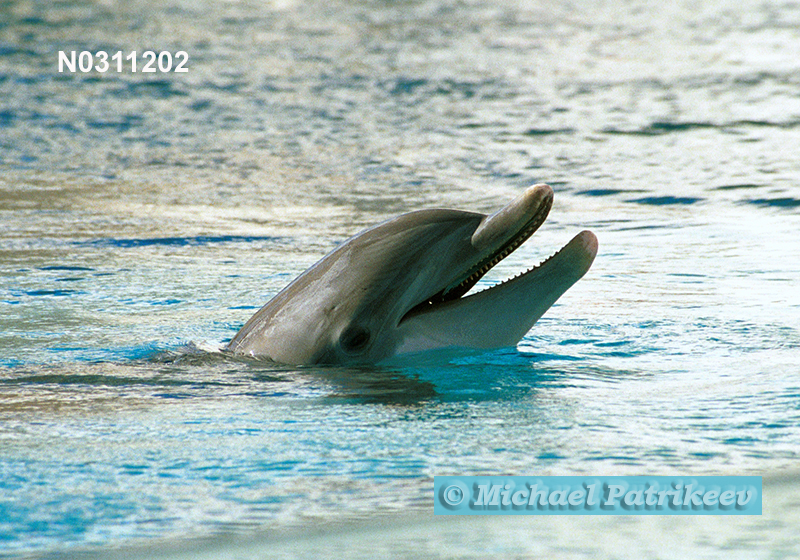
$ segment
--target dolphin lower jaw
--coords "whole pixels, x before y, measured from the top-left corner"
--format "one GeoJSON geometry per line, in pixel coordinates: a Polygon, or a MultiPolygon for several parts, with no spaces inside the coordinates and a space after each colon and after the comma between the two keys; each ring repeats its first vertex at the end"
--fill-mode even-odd
{"type": "Polygon", "coordinates": [[[597,238],[590,231],[582,231],[558,252],[537,266],[511,279],[471,295],[436,305],[407,317],[398,328],[401,340],[394,353],[401,354],[451,347],[478,348],[498,348],[516,345],[545,312],[575,283],[588,271],[596,255],[598,246],[597,238]]]}

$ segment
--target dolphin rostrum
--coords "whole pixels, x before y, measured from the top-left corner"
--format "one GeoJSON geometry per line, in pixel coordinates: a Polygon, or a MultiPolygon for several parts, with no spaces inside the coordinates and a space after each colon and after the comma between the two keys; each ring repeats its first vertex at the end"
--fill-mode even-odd
{"type": "Polygon", "coordinates": [[[552,257],[521,275],[490,288],[464,297],[483,275],[522,244],[543,224],[553,203],[553,190],[546,184],[531,186],[519,197],[493,215],[446,209],[412,211],[370,228],[345,241],[293,281],[250,318],[227,346],[227,351],[292,364],[376,363],[400,354],[450,347],[473,348],[494,348],[514,346],[557,299],[589,270],[599,247],[594,233],[582,231],[552,257]]]}

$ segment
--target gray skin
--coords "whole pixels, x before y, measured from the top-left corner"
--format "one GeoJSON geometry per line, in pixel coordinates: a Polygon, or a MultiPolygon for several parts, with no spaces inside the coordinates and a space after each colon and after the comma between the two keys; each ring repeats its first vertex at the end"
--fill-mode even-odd
{"type": "Polygon", "coordinates": [[[495,348],[515,346],[552,304],[589,270],[598,249],[597,239],[590,231],[582,231],[560,251],[535,268],[497,286],[463,297],[490,268],[518,247],[544,222],[552,205],[553,191],[548,185],[534,185],[501,210],[491,215],[447,209],[424,210],[407,213],[368,229],[347,240],[290,283],[251,318],[228,344],[226,351],[291,364],[334,364],[379,363],[398,355],[443,348],[495,348]]]}

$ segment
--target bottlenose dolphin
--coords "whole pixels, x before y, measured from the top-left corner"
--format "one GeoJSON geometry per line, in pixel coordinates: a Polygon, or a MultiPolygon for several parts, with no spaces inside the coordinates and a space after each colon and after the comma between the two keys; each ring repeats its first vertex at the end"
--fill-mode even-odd
{"type": "Polygon", "coordinates": [[[226,351],[292,364],[325,364],[378,363],[400,354],[450,347],[495,348],[515,346],[552,304],[588,271],[598,250],[597,238],[589,231],[582,231],[553,256],[531,270],[491,288],[463,297],[483,275],[517,248],[542,225],[552,205],[554,191],[547,185],[541,184],[530,187],[514,201],[492,215],[447,209],[432,209],[409,212],[368,229],[347,240],[291,282],[252,317],[228,344],[226,351]]]}

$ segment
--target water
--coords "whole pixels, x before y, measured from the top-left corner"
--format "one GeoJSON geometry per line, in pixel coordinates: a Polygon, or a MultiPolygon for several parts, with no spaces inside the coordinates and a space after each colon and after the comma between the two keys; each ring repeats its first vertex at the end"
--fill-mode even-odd
{"type": "Polygon", "coordinates": [[[797,557],[800,427],[800,94],[800,7],[795,3],[719,2],[698,6],[657,6],[650,3],[230,2],[53,3],[22,1],[0,7],[0,556],[70,556],[269,557],[314,556],[328,549],[343,557],[519,557],[797,557]],[[550,256],[581,229],[593,229],[601,243],[594,266],[514,349],[459,355],[448,360],[386,368],[297,368],[225,357],[216,351],[268,298],[348,235],[404,211],[439,206],[490,212],[538,181],[555,186],[555,205],[543,229],[480,282],[487,287],[550,256]],[[617,518],[435,519],[431,513],[434,474],[752,474],[765,476],[764,516],[755,519],[617,518]],[[188,51],[188,74],[58,74],[58,50],[142,51],[188,51]]]}

